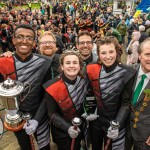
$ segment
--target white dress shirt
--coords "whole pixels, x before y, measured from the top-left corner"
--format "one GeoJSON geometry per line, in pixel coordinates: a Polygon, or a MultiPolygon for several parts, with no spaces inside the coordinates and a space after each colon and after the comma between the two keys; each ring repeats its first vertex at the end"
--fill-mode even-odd
{"type": "Polygon", "coordinates": [[[145,78],[143,86],[138,98],[139,98],[143,90],[144,90],[148,83],[150,79],[150,72],[145,74],[142,69],[140,64],[139,72],[137,78],[136,85],[134,90],[134,92],[137,86],[141,80],[142,75],[144,74],[148,77],[146,78],[145,78]]]}

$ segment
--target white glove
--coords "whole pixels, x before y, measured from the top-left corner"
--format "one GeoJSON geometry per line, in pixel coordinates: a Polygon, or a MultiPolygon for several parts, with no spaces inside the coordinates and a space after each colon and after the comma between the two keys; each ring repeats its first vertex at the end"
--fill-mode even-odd
{"type": "Polygon", "coordinates": [[[25,130],[28,135],[32,135],[35,131],[37,129],[38,123],[36,120],[29,120],[27,124],[27,122],[24,124],[23,129],[25,129],[25,130]],[[29,125],[28,126],[28,124],[29,124],[29,125]]]}
{"type": "Polygon", "coordinates": [[[80,130],[77,126],[77,129],[74,129],[74,126],[71,126],[68,130],[68,134],[69,134],[71,138],[76,138],[78,135],[80,131],[80,130]]]}
{"type": "Polygon", "coordinates": [[[98,119],[96,118],[100,116],[96,114],[91,114],[87,116],[86,120],[88,121],[92,121],[98,119]]]}
{"type": "Polygon", "coordinates": [[[97,107],[94,113],[95,114],[92,114],[88,115],[84,113],[82,116],[88,121],[92,121],[98,119],[96,118],[100,116],[98,115],[97,114],[97,107]]]}
{"type": "Polygon", "coordinates": [[[110,126],[108,129],[107,133],[107,137],[109,137],[111,139],[116,139],[119,135],[119,130],[120,129],[116,128],[115,129],[110,126]]]}

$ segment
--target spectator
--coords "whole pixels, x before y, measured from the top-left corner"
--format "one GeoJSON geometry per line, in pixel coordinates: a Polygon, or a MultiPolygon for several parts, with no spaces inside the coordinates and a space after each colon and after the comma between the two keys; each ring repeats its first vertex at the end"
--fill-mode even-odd
{"type": "Polygon", "coordinates": [[[139,39],[139,43],[142,43],[145,39],[149,37],[149,36],[145,31],[145,26],[141,25],[139,27],[139,31],[141,34],[140,38],[139,39]]]}

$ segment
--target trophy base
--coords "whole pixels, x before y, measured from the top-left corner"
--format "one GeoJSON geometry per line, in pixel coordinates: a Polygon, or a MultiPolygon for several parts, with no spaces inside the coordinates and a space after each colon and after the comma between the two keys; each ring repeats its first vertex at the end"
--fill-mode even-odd
{"type": "Polygon", "coordinates": [[[9,123],[8,124],[5,120],[4,123],[4,128],[10,131],[14,131],[12,132],[18,131],[22,129],[25,122],[26,121],[22,121],[21,123],[18,124],[20,125],[16,124],[18,125],[13,125],[9,123]]]}

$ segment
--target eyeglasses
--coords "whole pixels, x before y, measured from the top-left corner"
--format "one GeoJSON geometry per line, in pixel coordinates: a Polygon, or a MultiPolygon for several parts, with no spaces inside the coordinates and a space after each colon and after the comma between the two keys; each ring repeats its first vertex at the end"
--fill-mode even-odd
{"type": "Polygon", "coordinates": [[[85,44],[90,45],[94,43],[91,41],[83,41],[78,43],[80,44],[78,45],[84,46],[85,44]]]}
{"type": "Polygon", "coordinates": [[[13,38],[15,38],[19,41],[23,41],[25,38],[27,42],[32,42],[34,39],[34,37],[29,36],[25,36],[19,35],[15,37],[13,38]]]}
{"type": "Polygon", "coordinates": [[[57,42],[53,41],[44,41],[40,42],[40,44],[45,45],[49,44],[47,45],[53,45],[57,42]]]}

